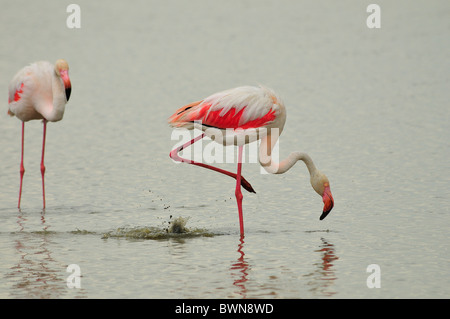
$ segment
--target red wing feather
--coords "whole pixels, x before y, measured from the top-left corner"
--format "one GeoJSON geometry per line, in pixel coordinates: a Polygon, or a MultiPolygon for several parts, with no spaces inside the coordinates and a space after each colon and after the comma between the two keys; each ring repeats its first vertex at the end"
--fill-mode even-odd
{"type": "Polygon", "coordinates": [[[230,128],[235,129],[241,128],[239,129],[259,128],[274,120],[276,116],[275,114],[275,110],[271,110],[266,114],[259,118],[242,123],[241,119],[245,109],[245,107],[236,113],[236,109],[232,108],[225,114],[221,115],[223,109],[218,109],[210,110],[212,104],[201,104],[203,101],[198,101],[184,106],[176,111],[169,119],[170,124],[176,127],[180,127],[188,122],[192,123],[198,121],[205,125],[215,127],[222,129],[230,128]]]}

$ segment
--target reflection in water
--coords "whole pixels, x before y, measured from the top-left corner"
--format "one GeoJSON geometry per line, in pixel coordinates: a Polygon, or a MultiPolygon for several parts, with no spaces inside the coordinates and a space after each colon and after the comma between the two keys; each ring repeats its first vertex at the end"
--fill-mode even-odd
{"type": "Polygon", "coordinates": [[[336,254],[334,245],[325,239],[321,238],[322,243],[320,244],[319,249],[315,250],[315,252],[320,253],[320,259],[321,261],[314,264],[315,268],[311,273],[304,276],[309,278],[308,285],[311,286],[310,291],[317,295],[328,296],[332,296],[337,293],[333,289],[333,284],[336,279],[333,262],[338,259],[339,259],[336,254]]]}
{"type": "Polygon", "coordinates": [[[243,250],[244,240],[244,236],[241,236],[237,251],[240,255],[236,263],[232,264],[230,269],[233,277],[237,277],[236,278],[233,283],[233,285],[239,288],[238,293],[243,298],[247,298],[247,289],[245,284],[247,280],[249,265],[247,261],[245,261],[245,254],[243,250]],[[237,273],[234,272],[237,271],[237,273]]]}
{"type": "MultiPolygon", "coordinates": [[[[292,283],[300,279],[293,272],[288,265],[282,264],[278,270],[282,275],[270,275],[267,281],[258,284],[248,278],[249,272],[252,267],[245,258],[244,247],[244,236],[242,236],[239,242],[237,251],[239,256],[236,262],[232,263],[230,270],[233,279],[233,286],[238,288],[237,293],[243,298],[253,298],[255,293],[259,296],[269,289],[271,297],[277,296],[279,292],[285,291],[288,285],[296,297],[301,297],[300,286],[296,286],[292,283]],[[255,290],[255,283],[257,288],[255,290]]],[[[318,254],[318,259],[314,258],[313,266],[313,270],[304,276],[305,281],[300,280],[300,282],[306,283],[306,288],[316,296],[330,297],[337,293],[334,288],[334,283],[337,278],[335,273],[334,262],[339,259],[335,252],[334,245],[322,237],[319,247],[314,250],[314,254],[318,254]]]]}
{"type": "Polygon", "coordinates": [[[66,278],[61,275],[66,266],[52,258],[52,252],[49,248],[52,243],[51,238],[54,233],[47,230],[50,226],[46,223],[44,211],[40,218],[42,227],[42,231],[27,231],[27,223],[28,219],[19,211],[17,218],[18,230],[15,234],[16,236],[14,248],[19,259],[16,265],[12,266],[10,272],[5,275],[13,284],[10,290],[13,298],[58,298],[69,291],[66,285],[66,278]]]}

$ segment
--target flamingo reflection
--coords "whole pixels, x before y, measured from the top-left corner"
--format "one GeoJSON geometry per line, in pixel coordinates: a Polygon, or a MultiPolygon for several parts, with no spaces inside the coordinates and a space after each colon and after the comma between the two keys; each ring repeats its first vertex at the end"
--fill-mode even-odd
{"type": "MultiPolygon", "coordinates": [[[[52,232],[49,231],[50,226],[46,221],[44,212],[41,213],[40,220],[40,230],[31,229],[33,221],[29,218],[23,212],[19,211],[17,218],[18,231],[14,233],[15,238],[15,256],[18,256],[18,260],[5,275],[8,281],[12,283],[11,290],[11,297],[16,298],[36,298],[41,299],[54,298],[58,298],[64,295],[68,292],[64,275],[65,266],[62,263],[54,259],[51,248],[54,244],[52,237],[52,232]]],[[[79,296],[77,291],[77,297],[79,296]]]]}
{"type": "Polygon", "coordinates": [[[319,249],[315,250],[315,252],[320,253],[321,257],[320,258],[321,261],[314,264],[316,267],[313,272],[312,272],[305,276],[311,278],[308,283],[311,287],[310,291],[318,295],[329,296],[333,296],[337,292],[332,290],[334,282],[337,278],[335,274],[334,266],[334,262],[340,258],[336,254],[334,245],[325,239],[321,238],[322,243],[320,244],[319,249]]]}
{"type": "Polygon", "coordinates": [[[244,236],[240,236],[239,242],[237,251],[240,255],[236,263],[232,263],[230,270],[232,271],[232,275],[238,277],[233,283],[233,285],[239,288],[238,292],[243,298],[247,298],[247,289],[245,284],[248,280],[247,275],[248,277],[248,273],[249,265],[245,258],[245,254],[243,250],[244,240],[244,236]],[[234,273],[235,270],[238,273],[234,273]]]}

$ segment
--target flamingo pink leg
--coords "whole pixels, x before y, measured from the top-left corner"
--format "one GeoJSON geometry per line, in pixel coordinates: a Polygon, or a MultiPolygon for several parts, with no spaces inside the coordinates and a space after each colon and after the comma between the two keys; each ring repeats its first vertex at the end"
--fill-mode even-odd
{"type": "Polygon", "coordinates": [[[238,157],[237,177],[236,180],[236,189],[235,193],[238,207],[239,216],[240,228],[240,233],[242,237],[244,234],[243,214],[242,209],[242,202],[243,196],[241,190],[241,175],[242,161],[243,145],[239,146],[238,157]]]}
{"type": "Polygon", "coordinates": [[[22,122],[22,131],[21,150],[21,154],[20,173],[20,187],[19,192],[18,207],[20,210],[21,199],[22,191],[23,177],[25,172],[24,163],[23,165],[24,151],[24,130],[25,122],[22,122]]]}
{"type": "MultiPolygon", "coordinates": [[[[203,133],[190,141],[179,147],[174,149],[170,152],[170,156],[173,160],[190,164],[194,165],[213,170],[231,177],[237,180],[237,175],[231,172],[202,163],[196,162],[192,160],[183,158],[178,155],[179,152],[201,139],[206,135],[203,133]]],[[[244,177],[240,176],[240,182],[245,189],[250,192],[256,193],[251,185],[244,177]]]]}
{"type": "Polygon", "coordinates": [[[42,179],[42,184],[43,202],[43,209],[45,209],[45,191],[44,176],[45,172],[44,159],[45,146],[46,134],[46,128],[47,120],[44,119],[43,122],[43,136],[42,151],[42,155],[40,167],[42,179]]]}

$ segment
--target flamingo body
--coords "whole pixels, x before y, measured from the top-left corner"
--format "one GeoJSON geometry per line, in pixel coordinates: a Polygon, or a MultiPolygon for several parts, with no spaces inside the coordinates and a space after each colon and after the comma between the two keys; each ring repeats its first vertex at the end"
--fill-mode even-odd
{"type": "Polygon", "coordinates": [[[61,120],[64,114],[66,104],[70,96],[71,84],[68,75],[68,67],[67,62],[58,62],[57,67],[67,68],[55,70],[55,66],[49,62],[45,61],[39,61],[23,68],[14,76],[9,85],[9,107],[8,114],[16,117],[25,122],[30,120],[43,119],[54,122],[61,120]]]}
{"type": "Polygon", "coordinates": [[[20,184],[18,208],[20,208],[22,189],[23,176],[25,171],[23,164],[24,142],[24,129],[26,121],[43,119],[43,136],[41,166],[43,197],[43,206],[45,209],[45,198],[44,175],[45,171],[44,158],[46,127],[47,121],[55,122],[60,121],[63,117],[65,109],[65,105],[69,99],[71,92],[71,84],[68,72],[69,67],[65,60],[57,60],[54,65],[46,61],[41,61],[33,63],[23,68],[14,76],[9,85],[8,112],[9,116],[15,116],[22,121],[22,150],[20,170],[20,184]]]}
{"type": "Polygon", "coordinates": [[[271,157],[271,152],[277,140],[273,141],[272,134],[277,139],[283,130],[286,119],[286,110],[282,101],[272,89],[261,87],[243,86],[213,94],[205,99],[187,105],[180,108],[169,118],[168,122],[172,127],[189,129],[198,128],[204,131],[202,135],[195,138],[189,142],[171,151],[170,156],[174,160],[191,164],[214,170],[232,177],[236,179],[236,189],[235,193],[238,206],[241,236],[244,234],[242,207],[242,194],[240,190],[241,185],[250,192],[255,192],[250,184],[241,176],[242,150],[243,145],[261,138],[259,157],[260,164],[270,173],[279,174],[286,172],[299,160],[305,162],[310,174],[310,181],[313,188],[322,198],[324,203],[324,208],[320,220],[324,219],[333,208],[334,202],[330,189],[328,178],[316,168],[310,156],[305,153],[293,152],[281,163],[274,162],[271,157]],[[215,141],[230,146],[230,141],[234,141],[234,145],[239,146],[237,175],[211,166],[182,158],[177,154],[182,150],[205,136],[211,136],[215,141]],[[252,137],[238,140],[234,137],[242,135],[252,137]],[[217,130],[221,131],[222,140],[214,139],[218,135],[217,130]],[[277,129],[274,134],[271,129],[277,129]]]}
{"type": "MultiPolygon", "coordinates": [[[[205,132],[210,127],[222,130],[231,129],[240,131],[251,129],[258,130],[265,128],[277,127],[282,129],[284,126],[286,115],[284,104],[281,100],[271,89],[264,87],[243,86],[213,94],[203,100],[186,105],[175,112],[169,119],[169,124],[174,127],[192,129],[198,123],[205,132]]],[[[234,134],[229,130],[223,133],[234,134]]]]}

